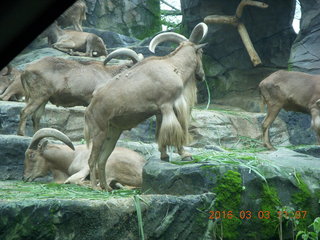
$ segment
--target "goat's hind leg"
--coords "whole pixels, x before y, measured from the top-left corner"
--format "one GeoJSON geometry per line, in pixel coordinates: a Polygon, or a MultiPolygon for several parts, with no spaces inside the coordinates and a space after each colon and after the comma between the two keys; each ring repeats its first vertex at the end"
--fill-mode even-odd
{"type": "MultiPolygon", "coordinates": [[[[158,149],[160,152],[160,159],[164,161],[169,162],[169,155],[167,153],[167,146],[165,145],[158,145],[158,149]]],[[[156,115],[156,139],[158,143],[159,132],[162,121],[162,116],[160,115],[156,115]]]]}
{"type": "Polygon", "coordinates": [[[270,141],[269,134],[269,130],[270,126],[273,122],[277,116],[282,107],[283,106],[273,105],[268,105],[267,108],[267,114],[262,123],[263,140],[264,146],[271,150],[275,150],[270,141]]]}
{"type": "Polygon", "coordinates": [[[88,162],[90,170],[90,179],[91,185],[93,188],[97,188],[96,168],[97,164],[97,160],[100,153],[102,149],[101,147],[104,139],[106,138],[106,135],[103,133],[105,132],[100,132],[92,138],[92,147],[90,156],[88,162]]]}
{"type": "Polygon", "coordinates": [[[40,106],[39,106],[32,116],[33,128],[34,132],[38,131],[40,128],[40,121],[41,117],[44,113],[46,104],[48,103],[46,102],[45,102],[40,106]]]}
{"type": "Polygon", "coordinates": [[[24,136],[25,134],[26,123],[28,116],[32,114],[42,105],[43,101],[40,99],[32,102],[30,99],[29,101],[25,107],[21,110],[20,116],[20,120],[18,128],[18,130],[17,134],[20,135],[24,136]]]}
{"type": "Polygon", "coordinates": [[[108,130],[106,137],[103,142],[101,150],[99,156],[97,160],[98,168],[98,174],[100,183],[100,187],[103,189],[112,190],[107,184],[106,174],[105,171],[105,167],[108,159],[110,155],[114,149],[117,142],[122,132],[120,129],[109,126],[107,132],[108,130]]]}

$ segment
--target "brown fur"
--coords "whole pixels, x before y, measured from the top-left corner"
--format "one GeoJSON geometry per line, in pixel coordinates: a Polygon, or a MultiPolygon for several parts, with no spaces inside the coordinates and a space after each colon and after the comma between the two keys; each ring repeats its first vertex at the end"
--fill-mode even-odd
{"type": "Polygon", "coordinates": [[[76,61],[53,57],[46,57],[28,66],[21,76],[21,81],[25,92],[27,104],[22,110],[20,116],[20,121],[18,131],[19,135],[25,135],[25,125],[28,116],[32,115],[33,125],[35,131],[39,129],[39,125],[40,119],[43,114],[46,105],[48,101],[58,106],[70,107],[77,106],[87,106],[90,102],[94,91],[100,86],[107,82],[114,76],[129,68],[132,64],[131,63],[114,66],[105,66],[102,62],[92,61],[89,63],[84,63],[76,61]]]}
{"type": "MultiPolygon", "coordinates": [[[[24,181],[32,181],[40,177],[46,177],[51,171],[55,182],[60,183],[68,183],[83,184],[85,179],[89,174],[89,170],[88,161],[90,153],[90,148],[88,148],[84,145],[76,145],[74,151],[65,145],[48,143],[45,141],[39,145],[37,149],[27,149],[25,154],[24,169],[24,181]]],[[[107,189],[110,190],[116,186],[125,185],[135,187],[140,187],[142,183],[142,169],[146,161],[141,155],[129,149],[121,147],[116,147],[112,153],[108,162],[105,167],[107,189]]]]}
{"type": "Polygon", "coordinates": [[[312,126],[319,137],[320,131],[320,105],[318,101],[320,98],[320,75],[314,75],[298,72],[290,72],[281,70],[271,74],[259,84],[259,89],[263,100],[266,104],[268,109],[267,114],[262,124],[263,136],[263,141],[265,146],[270,149],[274,149],[270,142],[269,135],[269,128],[282,108],[288,111],[302,112],[312,115],[312,126]]]}
{"type": "Polygon", "coordinates": [[[0,71],[0,99],[5,101],[12,100],[20,100],[24,95],[23,87],[22,87],[20,79],[21,72],[17,69],[12,67],[9,68],[11,69],[7,71],[7,67],[0,71]]]}
{"type": "Polygon", "coordinates": [[[86,21],[86,11],[87,9],[85,1],[81,0],[78,0],[61,15],[57,20],[58,24],[63,27],[66,27],[72,25],[75,30],[79,31],[83,31],[82,28],[82,23],[85,19],[86,21]]]}
{"type": "MultiPolygon", "coordinates": [[[[113,78],[112,80],[95,91],[93,98],[85,113],[85,138],[88,143],[92,138],[92,152],[90,156],[89,163],[92,179],[92,184],[95,185],[95,174],[92,170],[98,168],[99,178],[104,179],[102,170],[100,166],[104,165],[108,158],[123,130],[131,129],[141,122],[153,115],[157,115],[157,138],[162,159],[166,157],[165,150],[167,146],[175,146],[183,157],[183,147],[188,141],[188,125],[191,108],[195,102],[196,94],[195,83],[189,83],[196,80],[196,75],[201,75],[203,71],[201,59],[202,55],[201,49],[197,49],[196,44],[189,42],[183,42],[179,48],[168,56],[164,57],[154,57],[145,59],[130,69],[113,78]]],[[[101,183],[102,189],[107,184],[101,183]]]]}
{"type": "Polygon", "coordinates": [[[59,27],[55,21],[54,23],[47,28],[42,35],[43,37],[47,37],[49,45],[56,49],[71,55],[80,56],[88,56],[93,57],[106,56],[107,52],[106,47],[102,39],[96,35],[92,33],[82,32],[71,30],[64,30],[59,27]]]}

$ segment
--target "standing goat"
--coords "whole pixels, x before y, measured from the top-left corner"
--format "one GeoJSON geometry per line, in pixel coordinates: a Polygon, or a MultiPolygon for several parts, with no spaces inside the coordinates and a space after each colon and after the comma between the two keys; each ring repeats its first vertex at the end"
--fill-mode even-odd
{"type": "Polygon", "coordinates": [[[23,88],[20,79],[21,72],[18,69],[14,68],[10,65],[8,65],[8,66],[1,70],[0,73],[0,99],[5,101],[12,100],[19,100],[24,94],[23,88]]]}
{"type": "Polygon", "coordinates": [[[303,113],[311,114],[312,120],[311,124],[318,136],[318,140],[320,140],[320,75],[312,75],[300,72],[291,72],[280,70],[272,74],[259,83],[259,88],[263,102],[267,105],[267,114],[262,124],[263,138],[264,146],[270,149],[275,149],[270,142],[269,135],[269,128],[282,108],[288,111],[302,112],[303,113]]]}
{"type": "Polygon", "coordinates": [[[25,135],[25,127],[28,116],[32,114],[33,127],[36,132],[39,128],[40,119],[43,114],[46,105],[48,101],[58,106],[68,107],[79,106],[86,106],[90,103],[93,91],[119,73],[129,68],[143,58],[130,49],[122,48],[109,54],[104,63],[98,61],[82,62],[53,57],[47,57],[29,65],[21,76],[21,80],[25,93],[27,103],[20,113],[20,121],[18,129],[18,135],[25,135]],[[121,55],[129,57],[134,62],[120,65],[110,66],[105,65],[109,60],[121,55]]]}
{"type": "Polygon", "coordinates": [[[86,11],[87,9],[85,1],[81,0],[78,0],[61,15],[57,20],[58,25],[65,27],[72,25],[76,31],[83,31],[82,26],[82,21],[86,20],[86,11]]]}
{"type": "MultiPolygon", "coordinates": [[[[85,144],[74,146],[69,138],[61,132],[55,129],[48,128],[44,128],[35,133],[25,154],[24,169],[24,181],[32,181],[37,178],[47,176],[49,172],[52,172],[54,181],[58,183],[69,183],[82,184],[85,179],[89,174],[90,170],[89,169],[88,161],[90,153],[90,149],[85,144]],[[47,137],[52,137],[65,143],[66,145],[50,143],[47,141],[40,141],[47,137]]],[[[129,149],[121,147],[116,147],[112,153],[108,162],[105,167],[106,180],[108,190],[125,185],[128,185],[134,187],[140,187],[142,183],[142,169],[146,161],[141,155],[129,149]]]]}
{"type": "Polygon", "coordinates": [[[42,34],[42,36],[47,37],[49,45],[58,50],[74,56],[88,56],[93,57],[106,56],[107,52],[106,47],[102,39],[96,35],[92,33],[82,32],[71,30],[64,30],[59,27],[56,22],[52,23],[42,34]]]}
{"type": "MultiPolygon", "coordinates": [[[[156,36],[150,43],[149,47],[150,51],[154,52],[155,47],[162,42],[170,40],[181,44],[175,51],[168,55],[163,57],[154,57],[146,58],[127,71],[120,74],[94,92],[92,100],[85,112],[85,128],[84,132],[85,138],[88,144],[92,139],[92,150],[89,161],[92,187],[96,186],[95,173],[95,169],[98,169],[99,179],[104,179],[105,174],[103,168],[115,146],[123,130],[128,130],[134,127],[151,116],[156,115],[157,121],[157,131],[156,136],[162,160],[168,157],[166,150],[166,146],[175,146],[183,160],[191,155],[183,151],[183,145],[187,144],[189,137],[188,130],[188,126],[191,108],[196,100],[196,91],[195,80],[204,80],[204,73],[201,60],[202,56],[202,48],[205,44],[197,45],[205,36],[207,32],[207,27],[204,23],[200,23],[195,27],[190,36],[189,40],[180,34],[172,33],[163,33],[156,36]]],[[[104,189],[107,183],[100,181],[100,186],[104,189]]]]}

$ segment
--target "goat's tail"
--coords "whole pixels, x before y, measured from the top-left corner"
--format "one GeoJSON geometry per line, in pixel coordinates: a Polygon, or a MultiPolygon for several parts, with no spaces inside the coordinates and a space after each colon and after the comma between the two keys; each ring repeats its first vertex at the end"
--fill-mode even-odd
{"type": "Polygon", "coordinates": [[[167,105],[162,107],[161,111],[162,115],[162,120],[157,140],[159,146],[176,146],[174,147],[179,148],[182,146],[187,144],[188,137],[186,134],[185,127],[187,126],[183,120],[180,124],[180,122],[177,117],[178,114],[176,115],[171,105],[167,105]]]}
{"type": "Polygon", "coordinates": [[[38,78],[36,74],[35,74],[31,71],[25,70],[21,75],[20,77],[22,86],[24,91],[25,96],[25,100],[27,103],[30,97],[30,86],[34,85],[35,81],[36,83],[38,78]]]}

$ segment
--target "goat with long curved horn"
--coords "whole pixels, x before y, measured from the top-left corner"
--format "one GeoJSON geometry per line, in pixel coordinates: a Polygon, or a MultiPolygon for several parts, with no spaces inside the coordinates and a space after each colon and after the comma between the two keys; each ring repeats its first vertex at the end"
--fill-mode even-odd
{"type": "Polygon", "coordinates": [[[128,57],[133,61],[131,62],[136,63],[140,61],[144,58],[142,54],[137,54],[134,50],[127,48],[119,48],[109,54],[108,55],[104,61],[104,65],[106,65],[111,59],[119,57],[128,57]]]}
{"type": "MultiPolygon", "coordinates": [[[[122,49],[119,54],[124,55],[132,59],[133,63],[126,63],[112,66],[106,65],[99,61],[83,62],[54,57],[46,57],[29,65],[21,76],[21,80],[28,102],[21,112],[18,130],[18,135],[25,135],[25,130],[27,118],[32,115],[34,132],[40,128],[40,119],[43,114],[48,101],[58,106],[68,107],[79,106],[87,106],[91,100],[93,92],[99,87],[110,80],[111,78],[133,66],[137,62],[142,58],[131,50],[126,50],[122,49]]],[[[107,57],[110,60],[117,55],[112,53],[107,57]]]]}
{"type": "MultiPolygon", "coordinates": [[[[69,138],[63,133],[55,129],[48,128],[38,130],[33,137],[30,145],[25,154],[24,169],[24,181],[32,181],[39,177],[46,177],[50,171],[53,175],[54,181],[58,183],[70,183],[83,184],[85,179],[89,175],[90,169],[89,171],[88,161],[91,149],[84,144],[76,145],[75,148],[69,138]],[[63,142],[68,145],[53,143],[48,143],[48,141],[41,142],[41,144],[38,142],[47,137],[52,137],[63,142]]],[[[139,154],[129,149],[121,147],[116,147],[110,157],[110,159],[105,167],[106,177],[106,181],[108,185],[108,190],[111,190],[116,187],[122,187],[122,185],[127,185],[135,187],[141,186],[142,180],[142,169],[145,163],[145,159],[139,154]]]]}
{"type": "Polygon", "coordinates": [[[196,100],[196,88],[195,81],[204,79],[204,73],[201,58],[203,45],[197,45],[206,36],[207,28],[205,24],[201,23],[196,26],[191,38],[198,43],[192,42],[180,34],[170,33],[163,33],[155,36],[148,47],[152,52],[158,44],[166,40],[177,41],[181,43],[175,51],[164,57],[150,57],[143,60],[132,67],[122,74],[118,75],[95,91],[94,95],[91,102],[87,108],[85,114],[85,138],[88,144],[92,140],[92,149],[89,161],[91,182],[93,187],[96,187],[96,181],[95,170],[98,169],[98,176],[100,180],[100,185],[102,189],[106,188],[107,184],[104,180],[105,178],[104,167],[120,136],[123,130],[128,130],[136,126],[141,122],[150,117],[156,114],[157,122],[157,130],[156,137],[161,155],[161,159],[168,160],[168,156],[166,150],[166,146],[175,146],[183,159],[187,159],[192,156],[183,150],[183,146],[187,144],[189,139],[188,127],[191,108],[196,100]]]}

